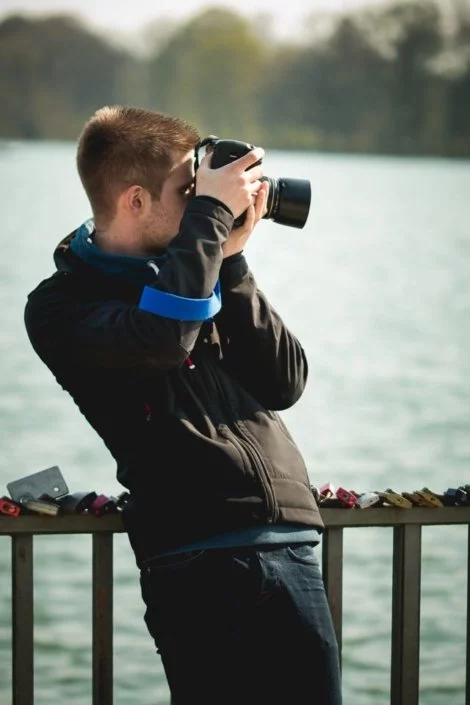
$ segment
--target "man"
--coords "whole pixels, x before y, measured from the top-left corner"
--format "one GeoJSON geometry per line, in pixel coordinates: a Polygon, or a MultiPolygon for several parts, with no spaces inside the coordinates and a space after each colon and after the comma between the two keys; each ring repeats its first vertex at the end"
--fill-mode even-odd
{"type": "Polygon", "coordinates": [[[155,112],[129,107],[104,107],[86,123],[78,144],[77,165],[94,217],[65,238],[54,251],[57,271],[30,294],[25,313],[26,328],[36,351],[105,442],[117,463],[117,477],[132,495],[122,514],[140,572],[147,627],[157,644],[175,705],[296,704],[337,705],[341,702],[337,646],[314,548],[323,528],[303,459],[277,412],[293,405],[304,391],[308,369],[303,349],[257,287],[242,250],[265,210],[268,187],[263,178],[260,148],[217,170],[210,167],[210,154],[204,157],[194,178],[194,151],[200,136],[186,121],[155,112]],[[233,220],[246,211],[245,224],[233,230],[233,220]]]}

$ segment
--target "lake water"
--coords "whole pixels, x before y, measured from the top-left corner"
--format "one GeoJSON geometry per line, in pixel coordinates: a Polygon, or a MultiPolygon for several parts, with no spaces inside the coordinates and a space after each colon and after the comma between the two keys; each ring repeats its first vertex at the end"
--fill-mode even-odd
{"type": "MultiPolygon", "coordinates": [[[[268,175],[307,178],[312,182],[312,207],[307,226],[300,231],[263,220],[245,252],[259,285],[304,344],[310,367],[309,384],[300,402],[283,415],[304,454],[313,484],[330,481],[357,490],[392,488],[410,491],[426,486],[438,491],[470,481],[470,161],[458,161],[272,152],[264,159],[268,175]]],[[[27,292],[52,271],[52,251],[57,241],[91,214],[74,168],[74,144],[42,143],[4,143],[0,148],[1,231],[0,284],[2,319],[0,330],[0,496],[10,480],[59,464],[71,491],[94,490],[108,494],[122,491],[115,479],[115,466],[103,445],[31,349],[23,327],[23,310],[27,292]]],[[[88,705],[91,701],[91,540],[86,536],[35,539],[35,575],[36,705],[88,705]]],[[[385,705],[389,700],[392,530],[386,529],[352,529],[345,532],[344,635],[344,705],[385,705]]],[[[467,527],[424,528],[423,533],[421,679],[420,705],[464,705],[467,527]]],[[[125,536],[115,537],[115,705],[167,705],[169,698],[164,676],[145,628],[136,568],[125,536]]],[[[0,539],[0,704],[10,705],[10,541],[0,539]]]]}

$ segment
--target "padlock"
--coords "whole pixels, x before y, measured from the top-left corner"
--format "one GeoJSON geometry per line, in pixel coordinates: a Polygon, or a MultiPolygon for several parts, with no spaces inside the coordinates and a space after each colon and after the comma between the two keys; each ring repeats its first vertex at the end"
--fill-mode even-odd
{"type": "Polygon", "coordinates": [[[7,484],[7,489],[11,497],[15,501],[20,502],[22,498],[36,499],[46,497],[54,500],[68,493],[68,488],[66,483],[58,466],[54,466],[46,469],[18,479],[7,484]]]}
{"type": "Polygon", "coordinates": [[[410,501],[413,506],[422,506],[422,500],[415,494],[417,493],[409,492],[405,492],[405,491],[401,493],[408,501],[410,501]]]}
{"type": "Polygon", "coordinates": [[[383,502],[379,494],[374,492],[367,492],[360,494],[357,498],[357,502],[356,506],[360,509],[365,509],[374,506],[380,505],[383,502]]]}
{"type": "Polygon", "coordinates": [[[462,485],[457,488],[465,493],[465,495],[461,500],[461,504],[466,505],[470,505],[470,485],[462,485]]]}
{"type": "Polygon", "coordinates": [[[447,506],[463,505],[467,503],[468,499],[468,495],[463,489],[459,488],[448,488],[444,493],[442,500],[444,505],[447,506]]]}
{"type": "Polygon", "coordinates": [[[350,492],[344,488],[338,487],[335,497],[340,500],[346,507],[351,508],[355,506],[357,502],[357,498],[350,492]]]}
{"type": "Polygon", "coordinates": [[[335,496],[336,492],[335,486],[330,482],[329,482],[319,488],[320,495],[324,498],[332,498],[335,496]]]}
{"type": "Polygon", "coordinates": [[[319,506],[322,508],[345,508],[346,505],[340,500],[336,497],[327,496],[329,497],[322,497],[319,506]]]}
{"type": "Polygon", "coordinates": [[[21,511],[21,506],[17,503],[10,499],[6,497],[0,497],[0,513],[7,516],[11,516],[15,517],[20,515],[21,511]]]}
{"type": "Polygon", "coordinates": [[[79,514],[89,510],[92,504],[97,497],[97,493],[93,491],[89,492],[82,491],[69,494],[57,499],[56,501],[60,508],[60,512],[66,514],[75,513],[79,514]]]}
{"type": "Polygon", "coordinates": [[[412,508],[412,503],[407,499],[400,494],[394,492],[391,488],[387,488],[384,493],[383,491],[378,494],[383,498],[385,502],[395,507],[402,508],[412,508]]]}
{"type": "Polygon", "coordinates": [[[311,485],[310,488],[311,491],[318,505],[319,501],[320,503],[321,497],[319,490],[316,486],[311,485]]]}
{"type": "Polygon", "coordinates": [[[56,516],[59,511],[59,505],[54,502],[49,501],[41,499],[37,499],[31,498],[26,496],[20,499],[20,504],[23,506],[29,511],[40,514],[51,516],[56,516]]]}
{"type": "Polygon", "coordinates": [[[125,505],[127,504],[130,499],[130,495],[127,491],[122,491],[117,497],[111,496],[110,498],[114,503],[119,510],[122,510],[125,505]]]}
{"type": "Polygon", "coordinates": [[[414,491],[412,494],[418,506],[426,508],[429,508],[434,506],[431,502],[418,491],[414,491]]]}
{"type": "Polygon", "coordinates": [[[89,513],[95,514],[95,516],[100,517],[106,514],[110,514],[117,513],[118,509],[114,501],[109,497],[105,495],[98,495],[92,503],[89,509],[89,513]]]}
{"type": "Polygon", "coordinates": [[[415,491],[414,495],[416,495],[423,501],[424,505],[433,508],[438,508],[443,506],[443,504],[439,498],[432,492],[426,486],[419,491],[415,491]]]}

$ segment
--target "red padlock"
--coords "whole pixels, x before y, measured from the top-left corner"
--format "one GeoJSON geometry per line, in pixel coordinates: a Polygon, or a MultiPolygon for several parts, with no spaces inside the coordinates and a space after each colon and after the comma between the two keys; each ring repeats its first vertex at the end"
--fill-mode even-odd
{"type": "Polygon", "coordinates": [[[9,516],[19,516],[21,511],[21,507],[10,499],[6,497],[0,497],[0,513],[9,516]]]}
{"type": "Polygon", "coordinates": [[[348,507],[353,508],[357,503],[357,499],[352,492],[347,491],[347,490],[339,486],[336,492],[336,497],[344,504],[348,507]]]}
{"type": "Polygon", "coordinates": [[[117,513],[118,509],[114,500],[109,497],[105,495],[98,495],[89,508],[88,512],[96,515],[94,516],[100,517],[106,514],[117,513]]]}
{"type": "Polygon", "coordinates": [[[326,484],[319,488],[319,492],[322,497],[325,498],[331,498],[335,496],[335,487],[331,482],[327,482],[326,484]]]}

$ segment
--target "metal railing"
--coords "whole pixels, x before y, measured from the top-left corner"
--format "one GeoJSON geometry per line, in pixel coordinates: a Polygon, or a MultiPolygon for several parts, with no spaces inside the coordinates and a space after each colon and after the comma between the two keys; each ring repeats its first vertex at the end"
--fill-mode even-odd
{"type": "MultiPolygon", "coordinates": [[[[342,644],[343,534],[345,528],[362,527],[393,527],[392,639],[391,658],[391,705],[418,705],[419,693],[420,600],[421,592],[421,530],[423,526],[467,524],[470,529],[470,507],[459,507],[398,509],[381,507],[363,510],[351,509],[322,509],[322,516],[327,528],[323,537],[322,560],[323,576],[340,649],[342,644]]],[[[12,540],[12,669],[13,705],[34,705],[33,564],[33,535],[56,534],[92,534],[92,621],[93,625],[92,682],[92,705],[113,705],[113,534],[123,531],[120,514],[98,518],[86,515],[48,517],[38,516],[0,517],[0,535],[10,535],[12,540]]],[[[467,592],[467,629],[465,705],[470,704],[470,533],[468,539],[467,592]]]]}

